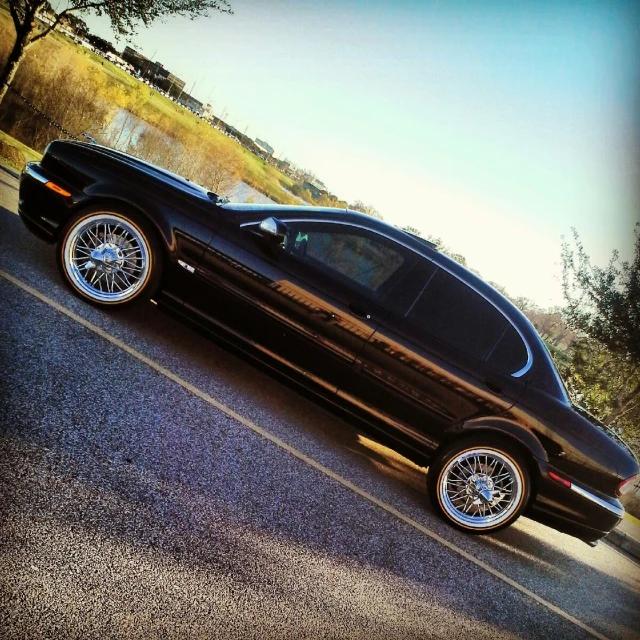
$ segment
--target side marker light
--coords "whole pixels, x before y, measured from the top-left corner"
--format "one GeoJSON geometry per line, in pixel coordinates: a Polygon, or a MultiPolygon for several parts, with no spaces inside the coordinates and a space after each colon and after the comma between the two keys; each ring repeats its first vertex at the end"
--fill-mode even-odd
{"type": "Polygon", "coordinates": [[[571,482],[554,473],[550,471],[549,474],[548,474],[550,478],[568,488],[571,488],[572,485],[571,482]]]}
{"type": "Polygon", "coordinates": [[[70,197],[71,193],[61,187],[50,181],[45,184],[45,186],[56,193],[65,197],[70,197]]]}

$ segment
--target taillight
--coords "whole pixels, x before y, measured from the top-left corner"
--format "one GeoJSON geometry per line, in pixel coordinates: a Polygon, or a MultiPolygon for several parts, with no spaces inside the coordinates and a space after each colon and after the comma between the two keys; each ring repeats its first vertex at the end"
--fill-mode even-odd
{"type": "Polygon", "coordinates": [[[622,496],[632,491],[636,482],[640,479],[640,473],[627,479],[620,483],[617,490],[617,495],[622,496]]]}

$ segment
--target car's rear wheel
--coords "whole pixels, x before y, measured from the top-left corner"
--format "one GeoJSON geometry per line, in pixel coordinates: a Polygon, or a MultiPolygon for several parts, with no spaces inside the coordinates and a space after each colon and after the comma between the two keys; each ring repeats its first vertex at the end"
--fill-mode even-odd
{"type": "Polygon", "coordinates": [[[89,302],[101,306],[120,306],[151,297],[158,285],[161,271],[161,254],[158,242],[148,222],[138,215],[124,210],[104,207],[94,207],[79,214],[68,223],[58,246],[57,256],[59,269],[75,293],[89,302]]]}
{"type": "Polygon", "coordinates": [[[505,443],[482,439],[476,439],[452,444],[440,453],[429,468],[428,479],[428,491],[433,504],[442,518],[457,528],[472,533],[479,534],[498,531],[511,525],[520,515],[526,506],[530,492],[530,478],[524,458],[515,448],[505,443]]]}

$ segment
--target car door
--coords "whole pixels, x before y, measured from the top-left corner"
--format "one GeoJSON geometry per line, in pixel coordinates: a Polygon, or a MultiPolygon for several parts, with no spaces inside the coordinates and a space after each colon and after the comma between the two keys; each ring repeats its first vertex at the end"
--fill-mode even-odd
{"type": "Polygon", "coordinates": [[[259,220],[228,228],[212,240],[199,266],[198,274],[207,285],[207,293],[198,305],[211,318],[236,332],[255,347],[326,390],[335,392],[345,374],[349,372],[357,356],[388,312],[381,302],[387,289],[413,265],[414,255],[395,247],[388,239],[368,229],[323,219],[288,218],[281,221],[289,228],[286,242],[275,244],[261,233],[259,220]]]}
{"type": "Polygon", "coordinates": [[[389,314],[380,325],[355,362],[353,375],[345,379],[339,392],[344,399],[372,413],[399,439],[414,447],[427,452],[437,446],[443,430],[477,416],[501,414],[515,403],[524,390],[524,383],[517,375],[528,360],[526,345],[511,323],[491,302],[458,278],[425,258],[421,259],[388,299],[389,314]]]}

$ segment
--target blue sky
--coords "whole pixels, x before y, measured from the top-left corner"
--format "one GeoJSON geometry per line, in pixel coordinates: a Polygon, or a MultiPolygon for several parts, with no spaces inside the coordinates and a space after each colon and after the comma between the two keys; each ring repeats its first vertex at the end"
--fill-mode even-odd
{"type": "MultiPolygon", "coordinates": [[[[239,129],[268,141],[281,156],[315,172],[338,197],[372,203],[392,224],[411,225],[441,238],[487,278],[503,284],[512,294],[530,296],[543,305],[560,304],[560,239],[576,226],[593,258],[603,265],[615,248],[627,259],[632,256],[634,223],[640,216],[640,2],[451,1],[355,1],[231,0],[235,13],[191,21],[174,17],[140,30],[133,43],[195,87],[194,94],[239,129]]],[[[106,19],[87,19],[93,31],[113,40],[106,19]]]]}

